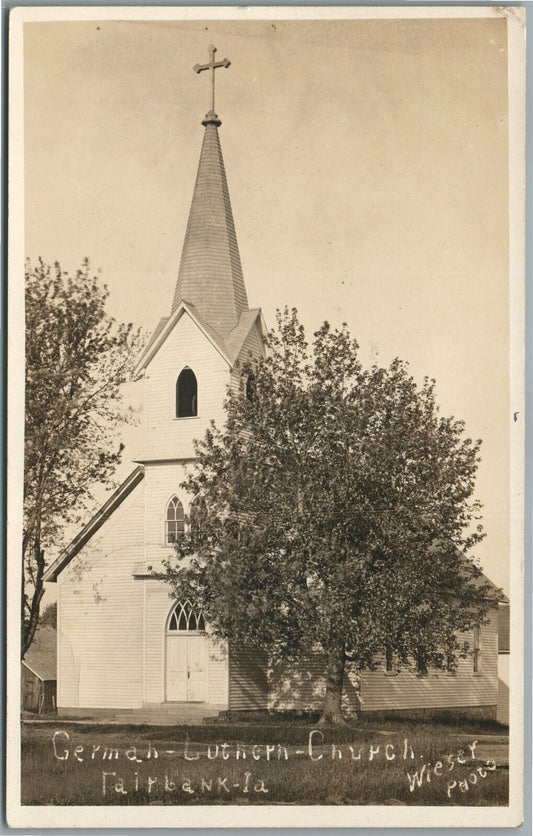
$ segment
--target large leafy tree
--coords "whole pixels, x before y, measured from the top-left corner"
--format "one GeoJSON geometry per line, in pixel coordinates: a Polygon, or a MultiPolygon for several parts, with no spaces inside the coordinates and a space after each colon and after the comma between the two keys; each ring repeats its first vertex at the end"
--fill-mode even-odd
{"type": "Polygon", "coordinates": [[[467,554],[483,538],[479,504],[472,496],[481,443],[464,437],[464,422],[440,416],[431,379],[418,386],[404,363],[394,360],[388,368],[361,368],[356,344],[345,327],[334,331],[325,323],[309,348],[295,310],[278,315],[278,329],[268,337],[268,358],[244,367],[242,390],[228,394],[226,427],[212,428],[197,446],[197,464],[184,486],[196,497],[190,529],[164,573],[177,595],[185,595],[201,605],[216,633],[234,642],[264,648],[272,657],[296,659],[308,650],[319,650],[324,656],[327,686],[322,720],[342,722],[341,697],[345,661],[353,660],[360,671],[375,666],[376,654],[384,652],[398,664],[416,664],[420,673],[430,666],[450,668],[467,649],[459,634],[485,618],[492,592],[467,554]]]}
{"type": "Polygon", "coordinates": [[[27,261],[25,279],[26,340],[24,500],[22,598],[22,656],[31,643],[38,622],[46,562],[45,549],[60,544],[65,525],[76,521],[92,507],[94,485],[109,484],[121,456],[123,445],[116,442],[116,428],[132,419],[132,412],[121,405],[120,387],[130,376],[133,362],[139,347],[140,335],[131,325],[117,324],[105,311],[108,289],[91,273],[86,259],[74,276],[67,275],[57,263],[53,267],[40,260],[35,265],[27,261]]]}

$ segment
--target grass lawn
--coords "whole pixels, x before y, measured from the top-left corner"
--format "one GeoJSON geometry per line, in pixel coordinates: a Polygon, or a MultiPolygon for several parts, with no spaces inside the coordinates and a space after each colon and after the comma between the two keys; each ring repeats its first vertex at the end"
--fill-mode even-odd
{"type": "Polygon", "coordinates": [[[64,723],[24,724],[22,732],[22,803],[30,805],[263,804],[328,804],[375,805],[382,804],[471,806],[504,805],[508,804],[508,773],[492,754],[489,758],[476,739],[486,733],[481,725],[458,736],[459,727],[425,723],[388,722],[319,729],[307,723],[267,722],[261,725],[230,722],[193,726],[155,727],[64,723]]]}

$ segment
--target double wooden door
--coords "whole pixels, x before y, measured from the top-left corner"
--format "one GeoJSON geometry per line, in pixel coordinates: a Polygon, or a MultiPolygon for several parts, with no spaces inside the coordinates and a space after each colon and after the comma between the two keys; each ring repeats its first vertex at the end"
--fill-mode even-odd
{"type": "Polygon", "coordinates": [[[166,700],[181,702],[207,702],[207,639],[205,635],[167,635],[166,674],[166,700]]]}

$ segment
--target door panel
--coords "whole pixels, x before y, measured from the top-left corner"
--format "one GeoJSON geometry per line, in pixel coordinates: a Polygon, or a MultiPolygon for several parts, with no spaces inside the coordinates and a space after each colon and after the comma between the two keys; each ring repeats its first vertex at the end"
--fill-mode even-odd
{"type": "Polygon", "coordinates": [[[166,699],[169,701],[187,701],[187,645],[188,641],[187,637],[181,636],[167,636],[167,690],[166,699]]]}
{"type": "Polygon", "coordinates": [[[188,701],[205,701],[207,696],[207,639],[203,636],[188,637],[188,689],[187,697],[188,701]]]}

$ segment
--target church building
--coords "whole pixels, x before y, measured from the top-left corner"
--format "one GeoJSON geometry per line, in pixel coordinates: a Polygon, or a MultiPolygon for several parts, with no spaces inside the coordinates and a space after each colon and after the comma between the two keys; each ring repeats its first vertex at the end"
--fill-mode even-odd
{"type": "MultiPolygon", "coordinates": [[[[169,595],[170,586],[152,577],[152,571],[173,554],[174,544],[183,533],[192,498],[180,487],[194,458],[194,439],[202,439],[212,420],[222,426],[227,387],[240,384],[239,363],[264,356],[265,323],[260,309],[249,307],[240,258],[219,136],[220,120],[215,112],[213,104],[203,121],[204,135],[174,296],[167,316],[159,321],[136,366],[144,385],[144,443],[131,474],[48,569],[44,580],[58,584],[57,705],[59,716],[123,716],[133,721],[176,722],[199,719],[230,710],[287,709],[320,709],[325,687],[321,659],[308,658],[299,671],[268,668],[268,661],[259,654],[236,651],[212,635],[203,614],[186,601],[175,601],[169,595]]],[[[459,663],[457,673],[418,678],[411,673],[388,670],[386,663],[374,672],[359,674],[347,665],[344,699],[347,711],[462,707],[490,715],[496,711],[498,681],[497,612],[469,638],[475,654],[459,663]]],[[[215,62],[215,49],[211,47],[209,64],[193,68],[210,71],[213,91],[215,70],[230,65],[227,60],[215,62]]]]}

